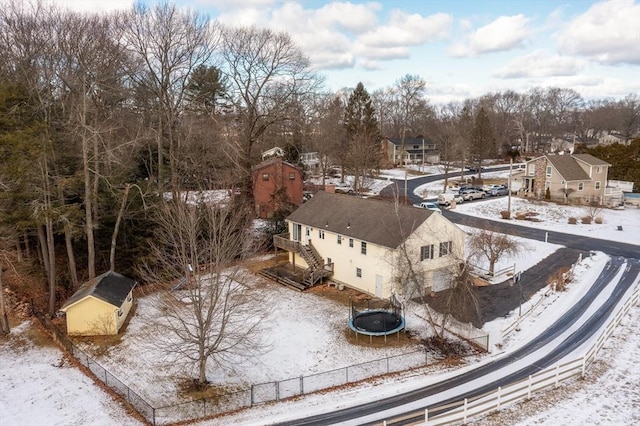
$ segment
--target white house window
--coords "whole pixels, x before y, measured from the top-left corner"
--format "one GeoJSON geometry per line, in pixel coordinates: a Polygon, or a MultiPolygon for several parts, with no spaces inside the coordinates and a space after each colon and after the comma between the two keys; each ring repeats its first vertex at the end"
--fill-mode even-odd
{"type": "Polygon", "coordinates": [[[434,245],[429,245],[425,246],[422,246],[420,250],[420,261],[422,261],[435,258],[434,257],[434,245]]]}
{"type": "Polygon", "coordinates": [[[310,235],[310,228],[308,227],[306,227],[306,236],[309,237],[310,235]]]}
{"type": "Polygon", "coordinates": [[[354,247],[354,241],[351,237],[349,240],[349,247],[352,248],[354,247]]]}
{"type": "Polygon", "coordinates": [[[584,188],[584,184],[583,182],[579,182],[578,185],[578,191],[582,191],[584,188]]]}
{"type": "Polygon", "coordinates": [[[596,166],[596,173],[601,173],[601,168],[600,166],[596,166]]]}
{"type": "Polygon", "coordinates": [[[535,172],[535,164],[531,164],[529,165],[528,166],[528,175],[530,176],[534,176],[535,172]]]}
{"type": "Polygon", "coordinates": [[[337,242],[340,246],[342,243],[342,237],[341,235],[337,235],[337,242]]]}
{"type": "Polygon", "coordinates": [[[331,258],[327,258],[327,263],[328,265],[332,264],[332,260],[331,258]]]}
{"type": "Polygon", "coordinates": [[[367,253],[367,243],[365,242],[361,242],[361,254],[366,255],[367,253]]]}
{"type": "Polygon", "coordinates": [[[324,231],[325,230],[318,230],[319,236],[320,239],[324,239],[325,236],[324,231]]]}
{"type": "Polygon", "coordinates": [[[295,180],[295,172],[290,172],[289,175],[289,180],[295,180]]]}
{"type": "Polygon", "coordinates": [[[269,179],[269,173],[263,173],[262,176],[262,180],[264,181],[268,181],[269,179]]]}
{"type": "Polygon", "coordinates": [[[551,177],[552,173],[552,168],[551,166],[547,166],[546,169],[546,177],[551,177]]]}
{"type": "Polygon", "coordinates": [[[362,277],[362,269],[360,268],[356,268],[356,276],[360,278],[362,277]]]}
{"type": "Polygon", "coordinates": [[[442,242],[440,243],[440,247],[439,256],[442,257],[450,254],[451,252],[452,241],[448,241],[446,242],[442,242]]]}
{"type": "Polygon", "coordinates": [[[601,182],[600,181],[596,181],[595,184],[595,189],[598,190],[599,190],[601,186],[601,182]]]}

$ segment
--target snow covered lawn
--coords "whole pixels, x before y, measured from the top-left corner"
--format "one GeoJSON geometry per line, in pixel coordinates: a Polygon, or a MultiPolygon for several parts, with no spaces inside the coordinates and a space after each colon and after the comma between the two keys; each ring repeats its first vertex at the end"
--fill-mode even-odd
{"type": "MultiPolygon", "coordinates": [[[[271,319],[264,324],[265,338],[271,349],[257,359],[236,363],[226,370],[212,369],[208,377],[223,389],[234,390],[254,384],[318,373],[416,350],[418,343],[380,345],[354,344],[347,328],[348,306],[312,292],[298,293],[255,277],[255,284],[263,287],[263,302],[272,308],[271,319]]],[[[81,372],[65,361],[57,348],[31,342],[28,322],[13,328],[11,337],[0,339],[0,422],[1,426],[26,425],[135,425],[140,424],[81,372]]],[[[598,380],[588,372],[586,382],[578,381],[570,385],[575,393],[557,399],[541,397],[533,398],[536,410],[527,415],[530,402],[510,411],[506,418],[493,424],[535,424],[544,423],[579,424],[635,424],[640,422],[635,407],[639,399],[640,370],[637,366],[640,338],[637,325],[640,321],[640,308],[635,307],[619,332],[606,346],[594,374],[602,376],[598,380]]],[[[179,399],[179,382],[186,376],[151,344],[152,337],[141,313],[153,311],[155,294],[138,299],[137,311],[120,342],[114,346],[85,345],[108,370],[155,405],[167,405],[179,399]]],[[[197,423],[204,426],[221,424],[262,425],[299,415],[311,414],[391,395],[434,381],[433,370],[420,369],[333,392],[323,392],[284,403],[261,405],[226,418],[197,423]]],[[[603,211],[603,224],[567,225],[567,218],[572,215],[581,218],[579,207],[540,204],[513,198],[512,211],[535,209],[541,222],[529,224],[535,227],[611,240],[640,244],[640,209],[603,211]],[[619,224],[625,231],[616,231],[619,224]]],[[[548,326],[585,292],[606,262],[606,256],[599,255],[583,261],[576,271],[576,279],[566,292],[543,296],[546,289],[523,305],[523,312],[540,300],[538,307],[521,325],[521,331],[508,335],[499,350],[509,350],[522,344],[548,326]]],[[[501,260],[496,269],[516,264],[516,271],[525,270],[553,252],[559,246],[531,241],[522,241],[527,247],[527,254],[501,260]]],[[[456,211],[499,220],[499,211],[505,209],[506,197],[459,205],[456,211]]],[[[484,325],[487,332],[499,333],[516,319],[517,313],[484,325]]],[[[407,327],[415,331],[425,328],[414,312],[407,312],[407,327]]],[[[375,184],[374,191],[378,191],[388,183],[384,178],[375,184]]],[[[489,424],[499,416],[493,416],[478,423],[489,424]]],[[[398,178],[397,172],[389,172],[386,176],[398,178]]]]}
{"type": "Polygon", "coordinates": [[[58,347],[51,344],[48,337],[41,336],[38,328],[26,321],[12,329],[9,337],[0,339],[0,422],[1,426],[82,425],[114,425],[131,426],[144,424],[129,416],[123,407],[66,359],[58,347]]]}

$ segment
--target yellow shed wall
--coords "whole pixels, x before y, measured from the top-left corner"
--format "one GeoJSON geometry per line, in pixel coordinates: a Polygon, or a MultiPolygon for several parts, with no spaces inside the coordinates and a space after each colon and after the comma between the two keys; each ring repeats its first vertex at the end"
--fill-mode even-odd
{"type": "Polygon", "coordinates": [[[117,334],[118,329],[116,320],[117,316],[117,308],[112,305],[94,297],[89,296],[66,309],[67,331],[69,335],[110,335],[117,334]]]}

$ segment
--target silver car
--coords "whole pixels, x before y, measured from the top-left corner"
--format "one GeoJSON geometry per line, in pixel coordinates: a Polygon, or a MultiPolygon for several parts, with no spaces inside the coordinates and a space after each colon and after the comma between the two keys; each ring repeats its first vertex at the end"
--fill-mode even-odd
{"type": "Polygon", "coordinates": [[[480,191],[475,189],[468,189],[461,191],[460,194],[465,201],[468,201],[476,199],[482,199],[486,197],[486,193],[484,191],[480,191]]]}

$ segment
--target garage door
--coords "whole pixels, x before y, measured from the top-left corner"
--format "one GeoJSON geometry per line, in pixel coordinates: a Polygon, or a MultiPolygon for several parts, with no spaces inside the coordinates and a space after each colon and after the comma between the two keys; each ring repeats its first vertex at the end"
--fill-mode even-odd
{"type": "Polygon", "coordinates": [[[436,292],[444,290],[450,287],[451,277],[451,273],[446,269],[441,269],[433,271],[433,275],[432,290],[436,292]]]}

